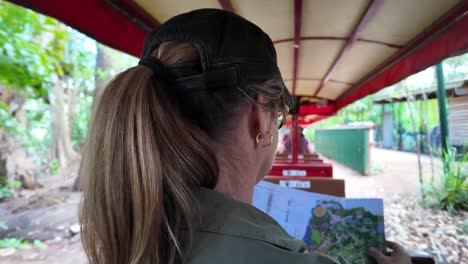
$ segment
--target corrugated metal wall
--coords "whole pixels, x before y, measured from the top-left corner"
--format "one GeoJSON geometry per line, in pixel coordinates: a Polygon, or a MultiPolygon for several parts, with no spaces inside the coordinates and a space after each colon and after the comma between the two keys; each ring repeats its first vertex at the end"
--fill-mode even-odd
{"type": "Polygon", "coordinates": [[[317,129],[315,132],[315,150],[319,153],[338,161],[363,174],[367,174],[369,165],[368,159],[369,161],[368,136],[368,128],[340,128],[338,129],[317,129]]]}
{"type": "Polygon", "coordinates": [[[463,96],[459,97],[448,97],[448,111],[449,135],[450,141],[452,145],[468,145],[468,96],[463,96]]]}

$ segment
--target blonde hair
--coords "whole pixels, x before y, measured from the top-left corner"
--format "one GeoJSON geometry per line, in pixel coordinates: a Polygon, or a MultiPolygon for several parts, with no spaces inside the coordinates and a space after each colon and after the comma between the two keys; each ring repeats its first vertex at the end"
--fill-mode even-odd
{"type": "MultiPolygon", "coordinates": [[[[199,93],[181,96],[181,92],[174,88],[164,79],[168,76],[157,76],[145,66],[136,66],[121,73],[107,85],[97,102],[91,121],[80,170],[83,193],[80,214],[82,228],[81,239],[90,263],[180,263],[189,252],[193,238],[193,231],[198,220],[198,206],[194,195],[199,187],[215,188],[218,178],[218,163],[210,143],[219,128],[233,117],[237,107],[248,101],[238,90],[234,98],[230,93],[199,93]]],[[[181,77],[200,73],[199,57],[194,47],[186,43],[164,43],[151,54],[165,64],[173,76],[181,77]]],[[[285,93],[284,88],[273,88],[272,100],[284,102],[286,97],[276,96],[285,93]]],[[[255,96],[253,89],[248,95],[255,96]]]]}

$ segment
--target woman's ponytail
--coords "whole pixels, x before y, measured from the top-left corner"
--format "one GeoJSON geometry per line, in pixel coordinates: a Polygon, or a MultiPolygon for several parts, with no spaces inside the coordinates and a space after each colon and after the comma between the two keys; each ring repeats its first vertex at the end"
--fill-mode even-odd
{"type": "MultiPolygon", "coordinates": [[[[100,97],[94,111],[83,156],[81,172],[83,191],[83,198],[80,215],[82,227],[82,241],[90,263],[168,263],[179,262],[190,245],[193,224],[197,216],[195,192],[201,186],[213,189],[217,182],[218,168],[215,154],[212,150],[204,132],[185,119],[174,105],[166,89],[170,89],[150,69],[143,66],[137,66],[122,73],[110,82],[100,97]],[[181,244],[181,230],[188,230],[189,236],[184,235],[184,245],[181,244]]],[[[173,56],[185,57],[181,54],[173,56]]]]}

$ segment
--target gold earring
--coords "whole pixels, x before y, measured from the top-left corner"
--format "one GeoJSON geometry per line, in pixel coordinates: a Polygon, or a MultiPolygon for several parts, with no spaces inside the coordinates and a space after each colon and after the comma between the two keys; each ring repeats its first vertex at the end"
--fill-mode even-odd
{"type": "Polygon", "coordinates": [[[263,144],[261,143],[262,133],[260,132],[257,134],[256,139],[257,146],[264,148],[266,148],[272,145],[273,137],[273,136],[268,130],[266,133],[267,138],[268,136],[269,138],[269,142],[265,144],[263,144]]]}

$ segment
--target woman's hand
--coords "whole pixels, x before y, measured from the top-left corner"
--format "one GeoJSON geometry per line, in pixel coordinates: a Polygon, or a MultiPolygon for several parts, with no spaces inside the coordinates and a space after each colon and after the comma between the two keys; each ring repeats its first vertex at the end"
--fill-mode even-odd
{"type": "Polygon", "coordinates": [[[404,248],[400,245],[394,242],[388,241],[386,241],[386,246],[394,251],[390,253],[390,256],[387,256],[382,253],[378,250],[374,248],[370,248],[369,250],[369,254],[375,258],[378,264],[412,264],[411,259],[409,255],[404,248]]]}

